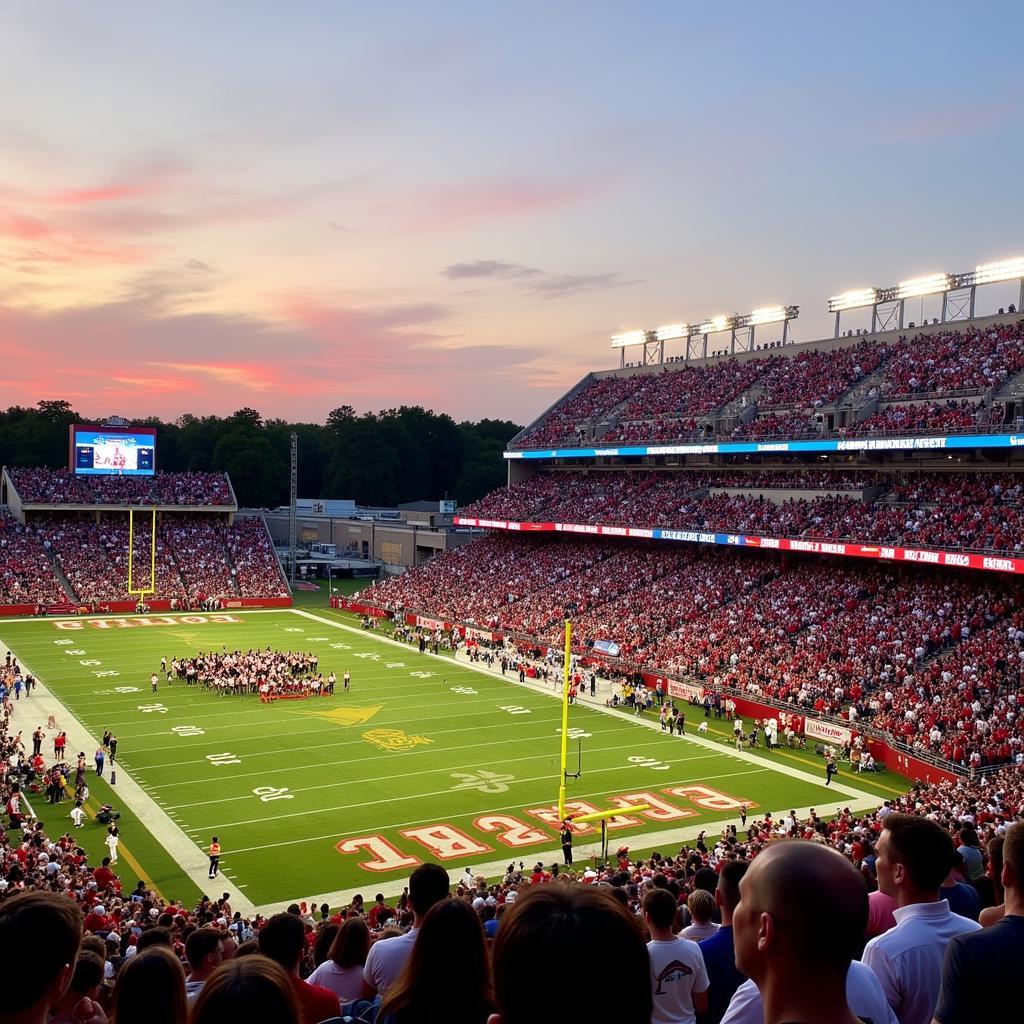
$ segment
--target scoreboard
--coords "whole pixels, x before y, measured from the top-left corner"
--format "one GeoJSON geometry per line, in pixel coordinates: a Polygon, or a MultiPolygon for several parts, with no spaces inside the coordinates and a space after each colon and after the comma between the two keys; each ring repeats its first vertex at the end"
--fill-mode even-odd
{"type": "Polygon", "coordinates": [[[156,432],[155,428],[72,425],[70,429],[70,469],[77,475],[154,475],[156,464],[156,432]]]}

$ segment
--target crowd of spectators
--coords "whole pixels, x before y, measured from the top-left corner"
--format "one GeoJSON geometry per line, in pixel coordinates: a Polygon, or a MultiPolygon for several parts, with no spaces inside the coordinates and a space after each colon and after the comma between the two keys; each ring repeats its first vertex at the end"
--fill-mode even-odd
{"type": "MultiPolygon", "coordinates": [[[[150,597],[192,605],[234,597],[283,597],[290,593],[261,517],[242,517],[230,526],[209,515],[164,512],[158,519],[155,553],[155,581],[152,569],[153,546],[152,523],[148,515],[136,516],[133,533],[132,590],[153,591],[150,597]]],[[[128,565],[129,527],[126,513],[106,512],[97,517],[87,512],[32,512],[25,527],[8,515],[0,517],[0,604],[56,605],[72,602],[86,604],[128,600],[128,565]]]]}
{"type": "Polygon", "coordinates": [[[80,475],[67,469],[9,467],[7,472],[22,502],[31,504],[120,505],[213,506],[231,506],[235,504],[226,474],[207,472],[159,472],[151,476],[80,475]]]}
{"type": "Polygon", "coordinates": [[[263,519],[257,516],[236,517],[226,532],[226,541],[235,572],[235,579],[240,593],[247,597],[271,598],[289,596],[288,586],[263,519]]]}
{"type": "Polygon", "coordinates": [[[760,471],[716,475],[713,471],[635,473],[612,471],[584,474],[557,472],[538,475],[512,487],[499,489],[463,510],[463,515],[485,519],[670,529],[948,549],[1017,554],[1024,548],[1024,512],[1019,503],[1019,485],[1003,474],[855,474],[813,470],[805,473],[760,471]],[[908,499],[906,490],[885,501],[888,489],[912,478],[919,493],[928,495],[927,499],[908,499]],[[857,487],[872,488],[873,501],[855,492],[857,487]],[[809,493],[772,496],[773,489],[809,493]]]}
{"type": "Polygon", "coordinates": [[[835,404],[854,386],[870,379],[862,401],[925,397],[941,399],[927,404],[890,406],[839,433],[858,436],[889,432],[964,429],[1003,422],[1003,407],[959,399],[965,392],[978,396],[1024,371],[1024,326],[1022,322],[978,329],[906,336],[889,346],[864,340],[851,347],[743,360],[722,359],[649,373],[595,379],[578,394],[553,409],[536,425],[514,440],[514,448],[625,443],[663,443],[705,439],[715,427],[711,414],[755,404],[760,415],[730,430],[734,438],[795,437],[820,434],[825,428],[810,417],[814,410],[835,404]]]}
{"type": "Polygon", "coordinates": [[[593,378],[577,393],[551,410],[530,433],[528,442],[524,440],[523,447],[538,447],[577,444],[585,438],[591,421],[602,416],[628,398],[644,383],[640,376],[593,378]]]}
{"type": "Polygon", "coordinates": [[[876,434],[911,434],[934,430],[947,431],[962,431],[991,425],[993,416],[998,416],[996,423],[1002,423],[1002,406],[996,406],[990,413],[983,404],[975,401],[950,399],[944,402],[908,403],[892,404],[864,419],[847,427],[843,433],[847,436],[868,436],[876,434]]]}
{"type": "Polygon", "coordinates": [[[673,550],[647,542],[607,542],[489,535],[369,589],[365,599],[378,606],[416,611],[486,628],[542,646],[560,644],[566,607],[570,609],[582,651],[600,639],[617,643],[624,664],[692,680],[715,691],[732,691],[775,701],[806,713],[877,724],[914,748],[968,768],[1024,760],[1024,720],[1016,712],[1024,695],[1018,650],[1024,637],[1020,595],[1012,583],[982,582],[956,574],[905,578],[864,565],[822,565],[808,560],[786,565],[775,555],[688,547],[673,550]]]}
{"type": "Polygon", "coordinates": [[[901,338],[889,351],[879,389],[882,396],[925,395],[970,391],[978,393],[1001,386],[1009,378],[1024,371],[1024,320],[1012,324],[996,325],[901,338]]]}
{"type": "Polygon", "coordinates": [[[60,603],[68,599],[55,574],[46,553],[35,534],[9,515],[0,513],[0,604],[21,604],[60,603]]]}
{"type": "Polygon", "coordinates": [[[791,358],[775,357],[768,361],[768,368],[758,382],[759,387],[764,389],[757,401],[759,409],[786,408],[816,408],[834,403],[845,391],[875,371],[885,358],[886,353],[882,346],[865,340],[852,347],[843,347],[828,351],[802,352],[791,358]]]}

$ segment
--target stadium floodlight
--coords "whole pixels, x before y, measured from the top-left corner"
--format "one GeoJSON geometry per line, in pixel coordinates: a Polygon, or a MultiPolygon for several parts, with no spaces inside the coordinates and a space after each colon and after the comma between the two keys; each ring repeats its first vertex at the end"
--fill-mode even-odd
{"type": "Polygon", "coordinates": [[[899,282],[896,291],[896,298],[903,299],[940,293],[950,290],[952,281],[951,276],[947,273],[937,273],[899,282]]]}
{"type": "Polygon", "coordinates": [[[830,298],[828,304],[829,311],[833,312],[875,305],[878,300],[878,290],[874,288],[862,288],[849,291],[830,298]]]}
{"type": "Polygon", "coordinates": [[[643,344],[646,340],[646,332],[642,330],[635,330],[628,332],[622,333],[611,337],[611,346],[614,348],[625,348],[630,346],[643,344]]]}
{"type": "Polygon", "coordinates": [[[786,307],[778,306],[772,306],[753,310],[747,318],[749,325],[754,326],[779,322],[787,320],[790,316],[789,311],[786,307]]]}
{"type": "Polygon", "coordinates": [[[656,328],[654,333],[657,340],[661,342],[679,339],[687,337],[689,332],[689,328],[687,324],[675,324],[656,328]]]}
{"type": "Polygon", "coordinates": [[[974,273],[974,284],[983,284],[1024,279],[1024,256],[977,266],[974,273]]]}
{"type": "Polygon", "coordinates": [[[702,334],[707,334],[725,331],[732,325],[733,318],[725,315],[714,316],[701,322],[697,329],[702,334]]]}

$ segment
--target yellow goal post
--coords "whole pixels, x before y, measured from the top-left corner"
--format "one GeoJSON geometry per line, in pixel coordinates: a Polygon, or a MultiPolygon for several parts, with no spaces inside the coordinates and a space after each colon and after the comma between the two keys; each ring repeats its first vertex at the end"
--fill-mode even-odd
{"type": "Polygon", "coordinates": [[[651,804],[642,803],[579,815],[568,815],[566,807],[566,795],[568,740],[569,701],[571,684],[571,649],[572,627],[570,620],[566,619],[564,639],[562,712],[560,771],[558,795],[558,812],[560,820],[580,824],[605,820],[631,812],[637,812],[649,809],[651,804]]]}

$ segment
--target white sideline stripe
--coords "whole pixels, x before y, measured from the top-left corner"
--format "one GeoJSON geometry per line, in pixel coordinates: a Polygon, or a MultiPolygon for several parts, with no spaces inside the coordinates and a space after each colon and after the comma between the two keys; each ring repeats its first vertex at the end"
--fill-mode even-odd
{"type": "MultiPolygon", "coordinates": [[[[209,859],[158,804],[141,787],[118,762],[118,781],[114,787],[124,804],[130,808],[139,820],[203,893],[207,889],[209,859]]],[[[24,670],[31,673],[38,681],[31,697],[15,702],[15,717],[23,704],[28,706],[45,723],[49,715],[53,714],[58,723],[59,730],[67,733],[70,749],[88,752],[99,746],[98,742],[56,696],[51,693],[25,661],[18,659],[24,670]]],[[[221,872],[216,884],[234,900],[238,900],[237,908],[247,915],[256,912],[253,903],[221,872]]],[[[0,656],[10,649],[0,641],[0,656]]]]}

